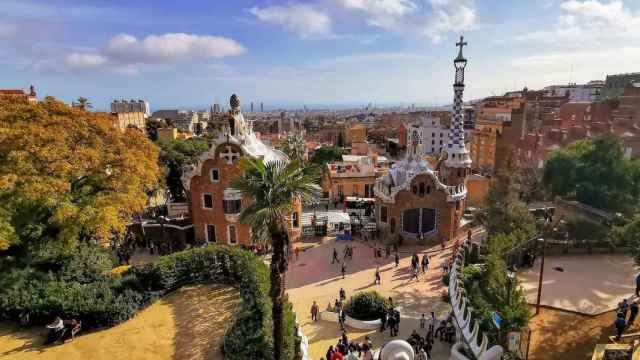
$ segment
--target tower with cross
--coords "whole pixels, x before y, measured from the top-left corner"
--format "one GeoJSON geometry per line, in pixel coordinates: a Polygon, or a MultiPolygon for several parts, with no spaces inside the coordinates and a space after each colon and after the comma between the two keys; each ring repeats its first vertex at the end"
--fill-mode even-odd
{"type": "Polygon", "coordinates": [[[463,54],[463,47],[468,44],[461,35],[459,42],[455,45],[460,48],[457,56],[454,60],[455,76],[453,87],[454,91],[453,108],[453,115],[450,127],[450,133],[446,149],[447,155],[445,162],[445,166],[451,169],[458,169],[455,173],[460,175],[456,177],[463,177],[467,175],[471,166],[471,160],[469,152],[465,146],[464,120],[463,101],[463,92],[465,87],[464,76],[467,60],[463,54]]]}

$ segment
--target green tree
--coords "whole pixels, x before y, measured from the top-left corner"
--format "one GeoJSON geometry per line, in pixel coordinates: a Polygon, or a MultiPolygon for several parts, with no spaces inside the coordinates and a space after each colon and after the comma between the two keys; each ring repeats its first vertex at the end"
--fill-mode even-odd
{"type": "Polygon", "coordinates": [[[640,213],[637,213],[632,219],[625,224],[620,226],[614,226],[610,232],[610,237],[617,246],[629,247],[633,254],[636,263],[640,265],[640,213]]]}
{"type": "Polygon", "coordinates": [[[631,160],[625,158],[621,140],[612,134],[608,134],[594,139],[581,140],[573,143],[565,149],[554,152],[545,165],[543,179],[546,187],[552,195],[571,197],[589,205],[599,208],[631,213],[638,208],[638,201],[640,197],[640,162],[631,160]]]}
{"type": "Polygon", "coordinates": [[[153,141],[157,141],[158,139],[158,129],[167,127],[167,125],[165,121],[161,119],[150,119],[146,122],[145,126],[145,130],[148,137],[150,139],[153,141]]]}
{"type": "Polygon", "coordinates": [[[2,247],[14,254],[21,251],[33,253],[45,247],[51,252],[72,248],[80,241],[90,241],[105,245],[121,238],[132,215],[143,210],[147,202],[147,192],[157,188],[160,171],[157,161],[158,153],[157,147],[146,139],[140,132],[132,129],[119,130],[113,127],[112,119],[106,114],[85,112],[48,97],[44,101],[34,104],[0,101],[0,231],[2,247]]]}
{"type": "Polygon", "coordinates": [[[334,146],[322,146],[314,151],[314,154],[311,160],[312,163],[322,166],[326,165],[328,163],[335,161],[340,160],[345,151],[342,148],[334,146]]]}
{"type": "Polygon", "coordinates": [[[203,138],[195,137],[187,140],[181,140],[163,141],[159,142],[160,148],[160,153],[159,160],[163,167],[165,174],[165,180],[167,188],[172,199],[176,201],[184,201],[186,197],[184,188],[181,178],[183,174],[183,169],[196,163],[199,156],[208,150],[210,146],[208,141],[203,138]]]}
{"type": "Polygon", "coordinates": [[[312,200],[319,190],[315,183],[316,175],[312,167],[303,167],[297,162],[289,162],[277,161],[265,163],[261,160],[256,160],[245,158],[239,163],[244,175],[234,182],[234,186],[254,201],[242,211],[240,218],[241,222],[249,224],[252,228],[265,229],[269,234],[273,252],[270,267],[270,295],[272,302],[273,334],[274,342],[274,359],[279,360],[285,358],[286,354],[283,354],[284,338],[284,308],[285,274],[288,266],[287,257],[289,246],[286,218],[292,211],[294,200],[299,200],[304,203],[312,200]]]}

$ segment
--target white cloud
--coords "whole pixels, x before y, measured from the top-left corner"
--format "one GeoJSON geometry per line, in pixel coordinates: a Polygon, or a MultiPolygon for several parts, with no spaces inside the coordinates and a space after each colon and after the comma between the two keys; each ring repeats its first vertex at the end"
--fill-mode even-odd
{"type": "Polygon", "coordinates": [[[610,44],[611,40],[619,40],[640,39],[640,13],[635,13],[625,7],[624,2],[619,0],[604,2],[597,0],[589,0],[583,1],[572,0],[561,2],[560,7],[563,13],[556,19],[555,24],[551,29],[538,31],[516,37],[520,40],[557,44],[559,46],[566,46],[583,47],[589,44],[610,44]]]}
{"type": "Polygon", "coordinates": [[[394,32],[414,34],[425,36],[435,43],[441,42],[442,36],[452,32],[459,32],[471,29],[476,22],[476,10],[473,0],[429,0],[427,4],[413,0],[338,0],[343,7],[366,14],[366,24],[394,32]]]}
{"type": "Polygon", "coordinates": [[[168,33],[161,35],[150,35],[141,40],[128,34],[120,34],[110,39],[102,51],[96,52],[75,52],[67,55],[64,62],[66,67],[72,70],[105,68],[117,73],[126,74],[137,74],[142,66],[153,65],[171,64],[181,61],[188,61],[206,59],[218,59],[229,56],[241,55],[246,52],[245,47],[233,40],[228,38],[212,36],[203,36],[180,33],[168,33]]]}
{"type": "Polygon", "coordinates": [[[263,22],[281,26],[288,30],[293,32],[302,38],[322,37],[331,35],[331,19],[326,13],[306,4],[291,4],[286,6],[270,6],[261,8],[257,7],[251,7],[248,11],[258,19],[263,22]]]}
{"type": "Polygon", "coordinates": [[[105,66],[108,62],[107,58],[103,56],[98,54],[80,53],[70,53],[65,59],[65,64],[68,68],[79,69],[84,69],[99,68],[105,66]]]}

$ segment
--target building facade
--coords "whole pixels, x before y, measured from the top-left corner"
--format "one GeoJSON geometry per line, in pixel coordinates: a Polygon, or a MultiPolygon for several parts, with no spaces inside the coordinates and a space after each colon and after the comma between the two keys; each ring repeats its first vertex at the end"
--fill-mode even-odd
{"type": "Polygon", "coordinates": [[[341,202],[348,196],[370,198],[374,198],[374,187],[376,179],[376,174],[374,161],[371,157],[365,156],[356,156],[350,155],[344,157],[343,161],[330,163],[326,165],[327,167],[323,174],[321,182],[321,186],[324,198],[328,198],[330,202],[341,202]]]}
{"type": "Polygon", "coordinates": [[[462,48],[467,44],[461,39],[456,45],[461,49],[454,61],[455,70],[453,117],[449,126],[449,135],[443,153],[444,160],[438,163],[435,168],[427,161],[421,127],[409,127],[407,133],[407,148],[405,159],[395,164],[388,174],[379,178],[375,185],[377,225],[388,242],[424,244],[452,240],[458,232],[465,207],[467,194],[466,179],[470,173],[472,161],[465,144],[463,98],[464,84],[464,73],[467,62],[462,53],[462,48]]]}
{"type": "MultiPolygon", "coordinates": [[[[249,225],[240,223],[239,218],[242,210],[251,204],[251,199],[244,195],[238,190],[233,188],[233,182],[242,174],[237,162],[245,156],[267,162],[276,161],[288,161],[285,154],[262,143],[245,120],[240,110],[240,102],[237,96],[233,95],[230,102],[232,108],[226,115],[226,126],[213,143],[210,149],[199,157],[196,165],[184,173],[182,180],[188,195],[196,242],[232,245],[249,245],[254,242],[249,225]]],[[[290,241],[297,241],[300,237],[301,204],[296,201],[293,205],[294,209],[288,220],[290,241]]]]}
{"type": "Polygon", "coordinates": [[[32,85],[29,92],[26,92],[20,89],[0,89],[0,99],[6,99],[23,101],[27,103],[35,103],[38,101],[36,91],[34,86],[32,85]]]}

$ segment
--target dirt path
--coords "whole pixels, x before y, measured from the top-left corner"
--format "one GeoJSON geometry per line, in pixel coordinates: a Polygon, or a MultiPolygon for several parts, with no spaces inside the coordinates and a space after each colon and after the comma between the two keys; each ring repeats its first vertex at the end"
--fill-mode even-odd
{"type": "Polygon", "coordinates": [[[91,359],[100,360],[123,359],[222,359],[219,348],[226,326],[240,301],[238,292],[231,287],[219,285],[196,285],[182,288],[178,291],[158,301],[129,321],[109,329],[87,333],[83,333],[72,342],[52,347],[41,347],[46,332],[42,329],[23,330],[9,324],[0,324],[0,357],[4,360],[16,360],[31,359],[46,360],[61,359],[70,360],[91,359]]]}
{"type": "MultiPolygon", "coordinates": [[[[564,360],[568,359],[575,360],[591,359],[592,353],[597,343],[609,343],[608,336],[614,335],[613,323],[615,316],[613,311],[602,314],[594,317],[557,310],[542,308],[540,314],[532,318],[529,324],[533,331],[530,349],[530,360],[564,360]]],[[[638,331],[639,327],[637,323],[630,331],[638,331]]],[[[532,308],[532,313],[536,310],[532,308]]]]}

